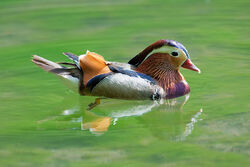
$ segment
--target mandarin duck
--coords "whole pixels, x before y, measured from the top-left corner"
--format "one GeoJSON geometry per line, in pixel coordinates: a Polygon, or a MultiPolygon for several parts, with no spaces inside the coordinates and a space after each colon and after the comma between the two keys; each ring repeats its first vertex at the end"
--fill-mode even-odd
{"type": "Polygon", "coordinates": [[[56,74],[76,87],[80,95],[86,95],[122,99],[136,99],[140,100],[149,99],[155,100],[160,99],[169,99],[178,97],[190,93],[190,87],[179,70],[180,67],[186,68],[200,73],[200,71],[191,61],[188,53],[185,47],[179,42],[172,40],[159,40],[146,48],[134,57],[127,63],[107,62],[102,56],[96,53],[88,51],[84,54],[79,56],[79,57],[71,53],[62,53],[65,55],[75,63],[71,63],[61,62],[57,63],[50,61],[36,55],[33,56],[33,62],[46,71],[56,74]]]}

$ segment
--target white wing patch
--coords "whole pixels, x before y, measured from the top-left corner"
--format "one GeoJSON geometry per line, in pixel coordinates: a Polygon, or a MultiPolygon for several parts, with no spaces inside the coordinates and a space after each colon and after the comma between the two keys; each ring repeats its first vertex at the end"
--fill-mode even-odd
{"type": "Polygon", "coordinates": [[[148,81],[142,78],[138,77],[132,77],[125,74],[117,73],[116,74],[110,75],[105,78],[93,88],[91,94],[97,96],[103,96],[112,98],[131,99],[150,99],[157,92],[160,96],[164,96],[165,92],[164,91],[160,86],[154,85],[153,85],[148,81]]]}

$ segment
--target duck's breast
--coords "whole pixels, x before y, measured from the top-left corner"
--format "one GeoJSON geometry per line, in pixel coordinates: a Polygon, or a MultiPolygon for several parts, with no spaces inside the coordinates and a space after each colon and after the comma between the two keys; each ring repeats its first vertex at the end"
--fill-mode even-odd
{"type": "Polygon", "coordinates": [[[167,92],[167,94],[166,98],[169,99],[175,98],[188,94],[190,92],[190,88],[188,84],[185,80],[183,80],[175,84],[174,85],[174,86],[169,88],[167,92]]]}

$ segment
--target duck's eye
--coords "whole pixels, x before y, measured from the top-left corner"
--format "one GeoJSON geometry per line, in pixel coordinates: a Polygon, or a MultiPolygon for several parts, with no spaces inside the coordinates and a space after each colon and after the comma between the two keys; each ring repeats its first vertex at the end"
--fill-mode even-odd
{"type": "Polygon", "coordinates": [[[174,51],[170,54],[173,56],[178,56],[180,54],[178,52],[174,51]]]}

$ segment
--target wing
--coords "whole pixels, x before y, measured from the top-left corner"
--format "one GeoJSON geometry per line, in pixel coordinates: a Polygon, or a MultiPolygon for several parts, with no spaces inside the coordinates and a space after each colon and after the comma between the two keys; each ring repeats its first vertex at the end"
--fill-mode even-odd
{"type": "Polygon", "coordinates": [[[115,67],[117,67],[127,70],[134,70],[135,68],[136,67],[132,65],[127,63],[115,62],[107,62],[107,65],[115,67]]]}
{"type": "Polygon", "coordinates": [[[79,62],[79,57],[71,53],[66,52],[62,53],[69,58],[69,59],[73,61],[78,68],[81,69],[79,62]]]}
{"type": "Polygon", "coordinates": [[[133,70],[121,67],[122,66],[117,66],[109,65],[109,68],[112,72],[117,73],[121,73],[129,76],[138,78],[142,78],[152,83],[152,84],[156,84],[156,81],[154,79],[147,75],[142,73],[137,72],[133,70]]]}
{"type": "Polygon", "coordinates": [[[163,89],[159,86],[156,83],[152,78],[146,75],[132,70],[128,70],[120,67],[109,65],[109,67],[112,72],[100,75],[97,76],[93,78],[88,82],[87,87],[90,91],[90,95],[98,96],[102,96],[111,98],[130,99],[157,99],[163,97],[164,97],[165,93],[163,89]]]}

